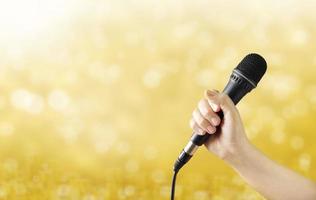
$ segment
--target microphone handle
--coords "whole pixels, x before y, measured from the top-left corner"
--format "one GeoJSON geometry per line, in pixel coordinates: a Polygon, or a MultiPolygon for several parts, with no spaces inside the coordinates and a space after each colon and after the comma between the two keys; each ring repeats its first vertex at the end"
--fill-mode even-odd
{"type": "MultiPolygon", "coordinates": [[[[237,70],[235,69],[231,75],[228,83],[223,91],[223,93],[224,93],[228,95],[235,105],[249,92],[257,85],[252,84],[248,79],[237,70]]],[[[201,135],[194,133],[189,142],[182,151],[179,156],[174,165],[174,171],[176,172],[180,170],[191,158],[198,148],[200,146],[206,142],[211,136],[211,134],[205,133],[207,134],[201,135]]],[[[217,112],[217,113],[222,120],[224,116],[222,111],[217,112]]],[[[219,126],[216,128],[220,128],[220,124],[219,126]]]]}
{"type": "MultiPolygon", "coordinates": [[[[224,93],[228,95],[235,105],[249,92],[256,86],[250,87],[253,85],[249,84],[249,80],[247,79],[236,70],[234,70],[232,74],[228,83],[224,89],[222,93],[224,93]]],[[[212,135],[207,133],[203,135],[198,135],[200,134],[193,133],[193,135],[191,138],[191,142],[196,145],[200,146],[206,142],[209,138],[212,135]]],[[[217,113],[221,120],[223,119],[224,115],[222,111],[221,110],[217,113]]],[[[217,128],[217,132],[220,125],[217,128]]]]}

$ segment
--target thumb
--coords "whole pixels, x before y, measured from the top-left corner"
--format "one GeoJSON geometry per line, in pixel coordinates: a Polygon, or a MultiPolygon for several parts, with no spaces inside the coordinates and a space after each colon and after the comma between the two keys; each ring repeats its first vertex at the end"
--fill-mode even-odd
{"type": "Polygon", "coordinates": [[[214,112],[219,112],[220,110],[220,101],[219,96],[220,98],[220,93],[218,91],[214,90],[206,90],[205,93],[205,97],[206,97],[209,104],[214,112]]]}
{"type": "Polygon", "coordinates": [[[224,116],[228,114],[232,114],[236,112],[236,108],[234,103],[233,102],[227,94],[222,93],[221,95],[220,93],[220,97],[219,100],[220,98],[219,102],[220,101],[219,105],[224,114],[224,116]]]}
{"type": "Polygon", "coordinates": [[[205,92],[205,96],[206,96],[208,101],[214,112],[220,112],[218,111],[222,110],[223,114],[229,114],[233,113],[236,109],[235,105],[234,104],[228,95],[223,93],[219,93],[218,91],[214,90],[208,90],[205,92]]]}

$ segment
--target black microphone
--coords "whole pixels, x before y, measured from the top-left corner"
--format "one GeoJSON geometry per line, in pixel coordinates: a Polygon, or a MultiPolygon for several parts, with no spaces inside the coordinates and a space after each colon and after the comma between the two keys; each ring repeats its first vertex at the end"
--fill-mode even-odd
{"type": "MultiPolygon", "coordinates": [[[[233,71],[231,75],[228,83],[222,92],[229,96],[235,105],[249,92],[256,87],[258,83],[266,72],[267,65],[265,59],[261,56],[257,54],[253,53],[247,55],[237,66],[233,71]]],[[[198,148],[208,140],[211,135],[207,133],[203,135],[194,134],[179,156],[174,165],[174,171],[177,172],[189,161],[198,148]]],[[[221,110],[218,114],[222,120],[223,114],[221,110]]]]}

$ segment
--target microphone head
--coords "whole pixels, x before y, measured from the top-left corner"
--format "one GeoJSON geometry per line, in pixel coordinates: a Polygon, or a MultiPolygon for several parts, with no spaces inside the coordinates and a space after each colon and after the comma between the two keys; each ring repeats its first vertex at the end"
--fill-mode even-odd
{"type": "Polygon", "coordinates": [[[264,58],[258,54],[254,53],[252,53],[245,56],[245,57],[237,66],[235,69],[236,69],[243,75],[253,82],[256,86],[261,79],[265,73],[267,68],[267,64],[264,58]]]}

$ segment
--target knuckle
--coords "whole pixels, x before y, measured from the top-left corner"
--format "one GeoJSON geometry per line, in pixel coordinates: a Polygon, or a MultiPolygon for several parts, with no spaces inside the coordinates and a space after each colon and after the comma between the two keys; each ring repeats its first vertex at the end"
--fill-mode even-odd
{"type": "Polygon", "coordinates": [[[199,122],[198,123],[199,126],[203,128],[205,128],[206,127],[208,123],[207,122],[204,118],[200,118],[199,122]]]}
{"type": "Polygon", "coordinates": [[[206,116],[208,113],[208,108],[205,106],[201,107],[200,106],[199,110],[202,116],[206,116]]]}
{"type": "Polygon", "coordinates": [[[198,108],[200,108],[200,109],[204,107],[205,105],[205,103],[206,99],[201,99],[198,103],[198,108]]]}
{"type": "Polygon", "coordinates": [[[190,127],[193,128],[194,128],[195,122],[192,118],[189,123],[190,127]]]}
{"type": "Polygon", "coordinates": [[[199,112],[197,109],[195,109],[192,114],[193,118],[196,119],[198,118],[199,112]]]}
{"type": "Polygon", "coordinates": [[[214,114],[214,113],[211,109],[207,109],[205,115],[210,116],[208,117],[212,117],[214,114]]]}

